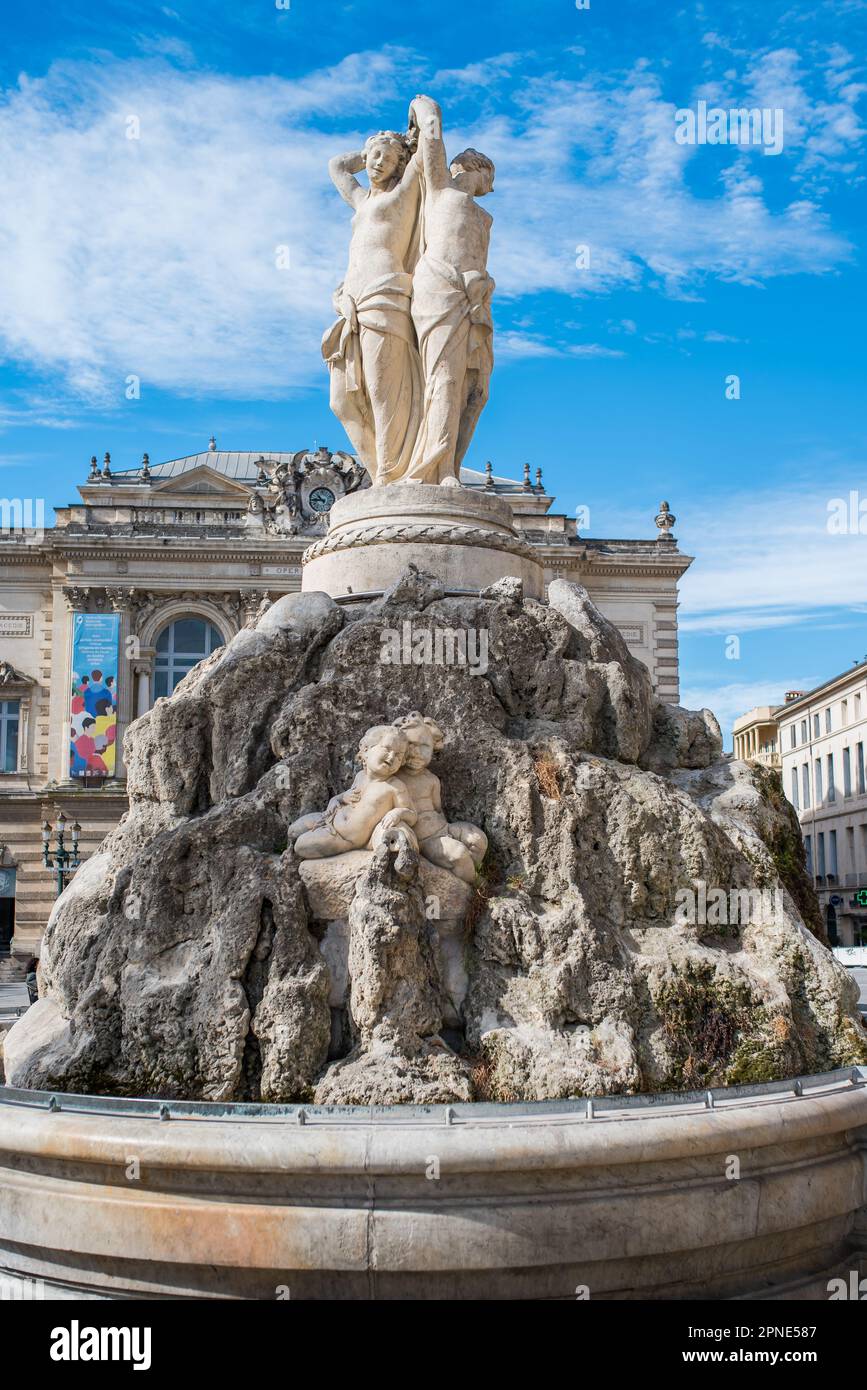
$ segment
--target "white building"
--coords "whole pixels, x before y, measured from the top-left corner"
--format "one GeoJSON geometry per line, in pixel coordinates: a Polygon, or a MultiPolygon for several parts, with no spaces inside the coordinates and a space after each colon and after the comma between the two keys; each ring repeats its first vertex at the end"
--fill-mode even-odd
{"type": "Polygon", "coordinates": [[[798,813],[806,849],[808,870],[812,875],[832,945],[867,945],[867,785],[864,766],[867,755],[867,661],[807,692],[791,692],[781,706],[756,709],[734,721],[735,754],[780,769],[785,793],[798,813]]]}

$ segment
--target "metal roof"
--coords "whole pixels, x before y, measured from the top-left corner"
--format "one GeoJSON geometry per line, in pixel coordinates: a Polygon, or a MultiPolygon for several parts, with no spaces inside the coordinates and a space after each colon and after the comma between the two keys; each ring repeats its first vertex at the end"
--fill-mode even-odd
{"type": "MultiPolygon", "coordinates": [[[[198,453],[151,465],[150,474],[153,480],[162,480],[179,477],[200,467],[206,467],[223,476],[240,482],[255,483],[258,476],[258,460],[263,459],[268,463],[290,463],[302,449],[289,452],[249,451],[241,452],[208,449],[198,453]]],[[[486,474],[477,470],[461,468],[461,481],[466,486],[485,486],[486,474]]],[[[132,468],[112,469],[111,479],[133,483],[140,473],[140,466],[132,468]]],[[[523,486],[514,480],[494,475],[493,480],[496,487],[522,492],[523,486]]]]}

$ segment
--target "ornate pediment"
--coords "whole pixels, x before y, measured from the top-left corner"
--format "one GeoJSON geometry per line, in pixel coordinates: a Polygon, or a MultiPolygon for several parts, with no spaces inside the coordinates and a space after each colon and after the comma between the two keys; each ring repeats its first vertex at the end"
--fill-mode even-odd
{"type": "Polygon", "coordinates": [[[161,502],[167,500],[167,495],[225,497],[237,502],[243,499],[245,503],[249,500],[250,490],[248,485],[229,478],[206,465],[202,465],[178,476],[155,482],[152,488],[152,496],[160,495],[161,502]]]}
{"type": "Polygon", "coordinates": [[[35,679],[20,671],[7,661],[0,659],[0,690],[5,693],[15,689],[23,690],[28,689],[36,684],[35,679]]]}

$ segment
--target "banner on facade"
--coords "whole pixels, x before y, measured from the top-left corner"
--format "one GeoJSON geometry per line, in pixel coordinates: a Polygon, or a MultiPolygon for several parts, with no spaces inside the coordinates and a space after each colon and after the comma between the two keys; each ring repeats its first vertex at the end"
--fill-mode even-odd
{"type": "Polygon", "coordinates": [[[114,776],[116,761],[118,650],[120,614],[75,614],[73,618],[72,676],[70,715],[70,777],[79,778],[88,775],[114,776]]]}

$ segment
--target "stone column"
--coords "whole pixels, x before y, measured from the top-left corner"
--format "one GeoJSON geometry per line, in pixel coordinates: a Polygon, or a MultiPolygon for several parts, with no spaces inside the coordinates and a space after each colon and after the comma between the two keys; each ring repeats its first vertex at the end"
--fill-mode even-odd
{"type": "Polygon", "coordinates": [[[130,659],[133,648],[130,639],[133,635],[133,593],[131,588],[107,588],[106,593],[112,610],[120,615],[118,642],[118,682],[116,747],[114,781],[125,781],[126,771],[123,759],[123,735],[134,717],[134,703],[132,685],[132,663],[130,659]]]}
{"type": "Polygon", "coordinates": [[[136,682],[135,719],[139,718],[151,709],[151,683],[153,667],[154,649],[141,649],[140,654],[140,659],[133,669],[136,682]]]}

